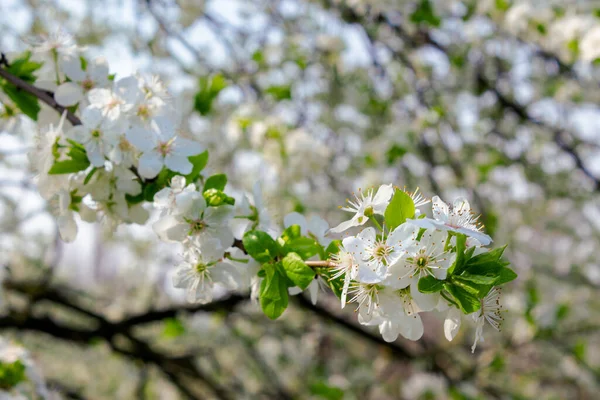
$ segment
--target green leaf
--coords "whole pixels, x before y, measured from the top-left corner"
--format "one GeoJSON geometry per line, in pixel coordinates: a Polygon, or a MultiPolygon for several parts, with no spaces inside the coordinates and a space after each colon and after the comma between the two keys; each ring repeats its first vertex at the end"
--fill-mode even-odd
{"type": "Polygon", "coordinates": [[[269,94],[279,101],[284,100],[290,99],[292,98],[291,87],[290,85],[273,85],[275,86],[271,86],[264,91],[269,94]]]}
{"type": "Polygon", "coordinates": [[[467,281],[475,283],[481,285],[494,285],[497,279],[497,275],[477,275],[466,272],[454,278],[463,281],[467,281]]]}
{"type": "Polygon", "coordinates": [[[283,248],[285,253],[293,252],[298,254],[301,258],[305,260],[317,254],[319,254],[322,248],[319,243],[315,240],[311,238],[307,237],[301,237],[292,239],[286,243],[283,248]]]}
{"type": "Polygon", "coordinates": [[[457,253],[456,259],[453,265],[449,268],[448,273],[449,275],[456,274],[460,274],[464,270],[465,264],[465,259],[466,237],[464,234],[456,233],[456,255],[457,253]]]}
{"type": "Polygon", "coordinates": [[[0,361],[0,389],[9,390],[13,388],[19,384],[27,379],[26,372],[26,368],[21,360],[17,359],[16,361],[12,362],[0,361]]]}
{"type": "Polygon", "coordinates": [[[188,160],[192,163],[193,167],[192,172],[185,176],[187,184],[193,183],[197,180],[201,172],[206,166],[208,162],[208,151],[204,151],[204,152],[197,155],[188,157],[188,160]]]}
{"type": "Polygon", "coordinates": [[[332,241],[325,250],[326,255],[325,259],[331,257],[331,255],[339,253],[339,250],[342,242],[339,240],[332,240],[332,241]]]}
{"type": "Polygon", "coordinates": [[[29,83],[34,83],[36,79],[35,75],[33,73],[42,67],[44,64],[36,62],[30,60],[32,53],[29,51],[27,51],[21,55],[10,63],[10,66],[6,68],[7,71],[21,79],[29,83]]]}
{"type": "Polygon", "coordinates": [[[498,286],[511,281],[517,278],[518,276],[512,269],[505,267],[500,270],[500,271],[494,284],[498,286]]]}
{"type": "Polygon", "coordinates": [[[7,96],[8,96],[23,113],[33,120],[37,122],[37,117],[41,109],[37,97],[24,91],[9,83],[5,83],[2,87],[7,96]]]}
{"type": "Polygon", "coordinates": [[[304,290],[315,279],[315,271],[306,265],[302,258],[297,254],[292,252],[288,254],[283,258],[282,263],[284,269],[288,278],[292,281],[294,285],[299,287],[304,290]]]}
{"type": "Polygon", "coordinates": [[[400,159],[407,153],[407,149],[396,144],[395,144],[390,147],[386,153],[387,159],[388,164],[391,165],[395,162],[400,159]]]}
{"type": "Polygon", "coordinates": [[[163,321],[165,324],[162,335],[166,338],[174,338],[180,336],[185,333],[186,329],[182,322],[176,318],[169,318],[163,321]]]}
{"type": "Polygon", "coordinates": [[[162,189],[161,185],[160,185],[156,182],[149,182],[144,185],[142,191],[143,196],[144,200],[148,201],[149,202],[153,202],[155,194],[162,189]]]}
{"type": "Polygon", "coordinates": [[[497,9],[501,11],[507,11],[510,7],[511,5],[509,1],[507,0],[495,0],[495,4],[496,8],[497,9]]]}
{"type": "Polygon", "coordinates": [[[73,160],[66,160],[64,161],[59,161],[54,163],[48,172],[48,174],[53,175],[73,173],[85,170],[89,165],[89,161],[84,163],[84,162],[73,160]]]}
{"type": "Polygon", "coordinates": [[[83,183],[85,185],[87,185],[95,173],[98,169],[99,168],[93,167],[89,173],[86,176],[83,183]]]}
{"type": "Polygon", "coordinates": [[[266,232],[253,230],[246,233],[243,238],[244,247],[247,253],[258,262],[262,263],[266,263],[275,259],[280,254],[279,246],[275,240],[269,236],[266,232]]]}
{"type": "Polygon", "coordinates": [[[403,191],[398,189],[396,189],[393,197],[384,214],[385,222],[388,227],[389,231],[391,231],[403,223],[408,219],[413,218],[415,214],[415,206],[413,201],[410,196],[403,191]]]}
{"type": "Polygon", "coordinates": [[[202,115],[207,115],[211,110],[213,101],[218,95],[227,85],[224,77],[220,74],[216,74],[211,77],[203,77],[199,79],[199,89],[194,98],[194,109],[202,115]]]}
{"type": "Polygon", "coordinates": [[[291,225],[283,231],[278,240],[278,241],[282,246],[286,244],[288,242],[294,239],[301,237],[301,229],[299,225],[291,225]]]}
{"type": "Polygon", "coordinates": [[[261,283],[259,296],[261,307],[266,316],[272,319],[277,319],[284,312],[288,305],[288,293],[286,281],[286,277],[282,271],[279,263],[275,264],[265,264],[263,268],[265,272],[265,277],[261,283]]]}
{"type": "Polygon", "coordinates": [[[208,206],[216,207],[227,204],[230,205],[235,205],[235,199],[227,195],[220,190],[214,189],[207,189],[203,194],[208,206]]]}
{"type": "Polygon", "coordinates": [[[492,270],[498,268],[497,265],[502,266],[507,265],[501,261],[501,257],[503,253],[506,246],[492,250],[488,252],[482,253],[475,256],[466,261],[464,270],[476,274],[483,274],[487,270],[492,270]]]}
{"type": "Polygon", "coordinates": [[[224,191],[225,187],[227,183],[227,176],[224,174],[215,174],[217,175],[213,175],[207,179],[204,185],[203,191],[206,191],[210,189],[216,189],[222,191],[224,191]]]}
{"type": "Polygon", "coordinates": [[[474,312],[480,309],[481,305],[479,299],[473,294],[468,291],[463,287],[454,284],[448,283],[444,283],[444,289],[450,293],[453,297],[457,304],[460,308],[465,314],[469,314],[474,312]]]}
{"type": "MultiPolygon", "coordinates": [[[[23,113],[36,122],[38,114],[41,109],[37,97],[22,90],[7,82],[3,82],[2,88],[7,95],[23,113]]],[[[32,84],[36,81],[34,72],[41,68],[43,64],[41,63],[30,61],[31,56],[31,52],[27,51],[17,58],[13,60],[6,69],[8,72],[22,80],[32,84]]]]}
{"type": "Polygon", "coordinates": [[[342,400],[344,396],[344,392],[342,389],[328,385],[324,382],[316,382],[310,384],[309,387],[310,394],[314,396],[328,400],[342,400]]]}
{"type": "Polygon", "coordinates": [[[420,4],[414,12],[410,16],[411,22],[416,23],[421,23],[433,26],[438,28],[441,24],[441,20],[435,13],[430,1],[428,0],[421,0],[420,4]]]}
{"type": "Polygon", "coordinates": [[[418,290],[423,293],[434,293],[438,292],[442,290],[444,285],[444,281],[439,280],[432,276],[427,276],[422,278],[418,282],[418,290]]]}

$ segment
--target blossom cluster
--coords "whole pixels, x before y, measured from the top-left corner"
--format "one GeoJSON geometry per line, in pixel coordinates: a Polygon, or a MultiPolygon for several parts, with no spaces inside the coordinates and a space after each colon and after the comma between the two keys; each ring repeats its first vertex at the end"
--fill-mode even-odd
{"type": "MultiPolygon", "coordinates": [[[[101,221],[113,231],[121,223],[145,223],[153,210],[157,218],[151,226],[161,240],[179,246],[182,259],[173,274],[174,287],[185,289],[187,301],[205,303],[213,300],[215,284],[230,290],[250,290],[268,317],[276,319],[287,309],[289,296],[308,290],[315,304],[320,287],[329,287],[340,298],[342,309],[348,302],[357,304],[359,323],[378,326],[384,340],[393,341],[400,335],[416,341],[423,335],[424,328],[420,314],[433,310],[448,311],[445,327],[446,337],[451,341],[458,331],[462,314],[469,314],[477,322],[476,341],[483,340],[482,331],[485,320],[498,329],[501,318],[497,287],[517,277],[502,258],[503,248],[489,250],[491,238],[484,233],[467,200],[460,197],[450,206],[436,196],[432,200],[432,219],[421,208],[431,202],[417,192],[411,194],[390,184],[360,192],[343,210],[353,214],[350,219],[331,229],[326,221],[316,216],[307,219],[297,212],[284,217],[284,230],[279,229],[263,203],[260,183],[255,184],[253,194],[239,196],[238,201],[226,193],[227,175],[202,175],[209,153],[197,142],[188,138],[171,117],[174,113],[166,87],[155,77],[133,76],[115,79],[102,59],[88,60],[82,50],[63,37],[37,50],[49,53],[54,69],[54,98],[62,115],[57,125],[51,124],[38,135],[38,145],[30,157],[36,171],[39,192],[50,204],[63,240],[73,241],[77,233],[76,213],[87,222],[101,221]],[[334,241],[334,235],[362,228],[358,234],[334,241]]],[[[31,53],[12,60],[8,71],[29,82],[36,81],[35,71],[42,71],[43,64],[31,60],[31,53]]],[[[15,103],[23,105],[26,98],[15,97],[15,103]]],[[[38,113],[23,107],[35,119],[38,113]]]]}
{"type": "MultiPolygon", "coordinates": [[[[54,98],[58,105],[68,108],[56,126],[52,124],[39,133],[36,149],[30,155],[31,162],[37,174],[37,183],[41,196],[50,202],[54,214],[57,218],[61,236],[66,241],[73,241],[78,233],[74,213],[78,212],[86,222],[100,220],[113,230],[120,223],[144,223],[149,215],[141,201],[150,198],[158,188],[149,183],[165,179],[160,173],[167,170],[183,174],[191,174],[194,166],[188,157],[202,153],[203,149],[200,144],[181,135],[177,125],[171,117],[173,111],[165,85],[157,77],[131,76],[118,79],[109,74],[109,67],[102,58],[88,60],[76,46],[71,45],[69,39],[61,36],[49,45],[35,48],[39,52],[46,52],[54,57],[55,81],[50,82],[39,79],[40,86],[55,86],[54,98]],[[71,118],[66,118],[69,111],[71,118]]],[[[30,53],[11,61],[11,67],[17,74],[23,70],[35,72],[44,65],[31,60],[30,53]]]]}
{"type": "Polygon", "coordinates": [[[363,325],[377,325],[385,341],[395,341],[399,335],[411,340],[418,340],[425,330],[419,314],[433,310],[448,311],[444,333],[449,341],[455,337],[461,322],[461,310],[469,314],[477,324],[477,333],[473,351],[482,336],[483,322],[487,320],[497,330],[501,319],[497,285],[503,281],[491,271],[500,272],[504,267],[497,256],[492,256],[484,246],[491,244],[491,238],[483,232],[466,199],[460,197],[450,206],[436,196],[432,200],[433,218],[426,217],[419,208],[429,203],[418,191],[412,194],[383,184],[379,189],[362,192],[342,210],[354,213],[352,218],[333,228],[332,232],[340,232],[372,222],[374,226],[364,228],[357,235],[345,237],[334,259],[334,277],[343,279],[341,298],[342,308],[349,302],[357,304],[358,320],[363,325]],[[378,215],[383,217],[383,227],[378,221],[378,215]],[[486,263],[485,269],[478,268],[482,262],[486,263]]]}

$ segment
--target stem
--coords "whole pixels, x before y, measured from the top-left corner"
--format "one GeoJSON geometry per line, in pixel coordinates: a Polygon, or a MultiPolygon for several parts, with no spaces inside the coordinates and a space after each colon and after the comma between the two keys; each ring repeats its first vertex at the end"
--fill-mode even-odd
{"type": "Polygon", "coordinates": [[[305,261],[306,265],[312,268],[313,267],[323,267],[332,268],[337,266],[338,265],[333,262],[328,260],[325,260],[321,261],[305,261]]]}
{"type": "Polygon", "coordinates": [[[66,119],[73,125],[81,125],[80,119],[64,107],[58,104],[55,100],[52,93],[36,87],[26,82],[2,68],[0,66],[0,77],[4,79],[9,83],[24,91],[33,95],[43,102],[54,109],[61,114],[66,111],[67,111],[66,119]]]}
{"type": "Polygon", "coordinates": [[[56,49],[54,49],[51,51],[55,69],[56,84],[59,85],[61,84],[60,79],[59,69],[58,60],[58,53],[56,49]]]}
{"type": "Polygon", "coordinates": [[[454,234],[450,231],[448,231],[447,236],[447,238],[444,247],[444,252],[447,252],[449,250],[450,246],[451,239],[453,235],[454,234]]]}
{"type": "Polygon", "coordinates": [[[370,216],[369,218],[378,229],[383,232],[383,229],[381,225],[376,219],[374,216],[370,216]]]}

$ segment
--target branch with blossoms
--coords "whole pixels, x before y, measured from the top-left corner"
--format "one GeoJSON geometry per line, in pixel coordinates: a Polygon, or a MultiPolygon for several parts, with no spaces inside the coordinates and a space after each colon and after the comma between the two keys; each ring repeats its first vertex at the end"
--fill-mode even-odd
{"type": "MultiPolygon", "coordinates": [[[[504,248],[490,249],[491,239],[483,230],[466,199],[461,198],[448,205],[436,196],[430,201],[417,192],[409,193],[390,184],[360,192],[343,210],[352,214],[351,218],[331,229],[324,219],[314,216],[309,219],[298,213],[286,215],[283,230],[274,224],[263,204],[260,185],[237,201],[226,190],[226,174],[204,175],[209,155],[199,143],[187,137],[170,116],[175,113],[165,86],[155,77],[132,76],[118,79],[111,75],[104,59],[87,59],[86,54],[71,43],[58,42],[34,61],[30,52],[6,61],[0,71],[3,90],[21,112],[37,121],[41,100],[63,115],[57,125],[42,126],[31,160],[37,174],[36,183],[41,196],[49,202],[63,241],[73,241],[77,235],[76,213],[86,222],[101,222],[110,231],[122,224],[145,224],[153,211],[158,217],[151,227],[161,240],[182,248],[182,259],[174,273],[173,286],[183,289],[189,302],[206,303],[212,301],[214,285],[219,285],[231,290],[250,290],[267,316],[275,320],[286,311],[290,295],[308,291],[314,304],[320,288],[327,287],[339,298],[341,307],[353,302],[361,325],[377,325],[385,341],[395,341],[399,335],[417,341],[425,331],[420,314],[435,310],[446,311],[445,336],[451,341],[459,329],[463,313],[475,322],[476,330],[474,348],[481,339],[485,320],[498,330],[502,318],[498,287],[517,277],[502,257],[504,248]],[[56,89],[53,93],[36,87],[36,74],[45,62],[50,63],[56,76],[56,89]],[[423,207],[432,202],[432,217],[427,217],[423,207]],[[332,236],[359,230],[337,241],[332,236]]],[[[207,80],[206,99],[213,95],[212,83],[207,80]]]]}

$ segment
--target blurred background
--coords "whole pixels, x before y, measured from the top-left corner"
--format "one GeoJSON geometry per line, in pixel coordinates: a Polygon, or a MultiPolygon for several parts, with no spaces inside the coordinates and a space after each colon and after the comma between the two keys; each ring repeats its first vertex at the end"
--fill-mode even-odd
{"type": "MultiPolygon", "coordinates": [[[[67,245],[58,239],[55,225],[35,187],[27,155],[38,127],[24,116],[12,114],[4,97],[0,109],[0,253],[3,281],[0,332],[5,341],[24,347],[57,399],[597,399],[600,392],[600,107],[600,5],[599,1],[439,0],[103,0],[0,0],[0,50],[5,53],[25,51],[30,38],[63,30],[74,35],[91,57],[104,56],[118,78],[137,72],[158,74],[168,85],[182,128],[210,150],[209,172],[227,172],[230,192],[243,193],[261,178],[268,208],[277,223],[290,211],[321,215],[333,226],[346,217],[337,208],[354,190],[390,182],[449,200],[466,195],[497,245],[509,244],[506,255],[520,276],[503,291],[504,322],[500,333],[487,329],[485,342],[471,355],[474,327],[464,323],[457,339],[448,343],[443,334],[443,315],[426,319],[426,334],[419,342],[384,343],[376,329],[359,326],[352,308],[339,309],[339,299],[324,291],[315,306],[303,295],[296,296],[281,319],[270,322],[245,293],[218,292],[214,302],[203,306],[185,304],[182,291],[172,288],[170,275],[179,258],[176,249],[159,242],[149,226],[122,226],[115,232],[80,221],[78,241],[67,245]]],[[[6,355],[8,342],[1,342],[0,355],[6,355]]]]}

